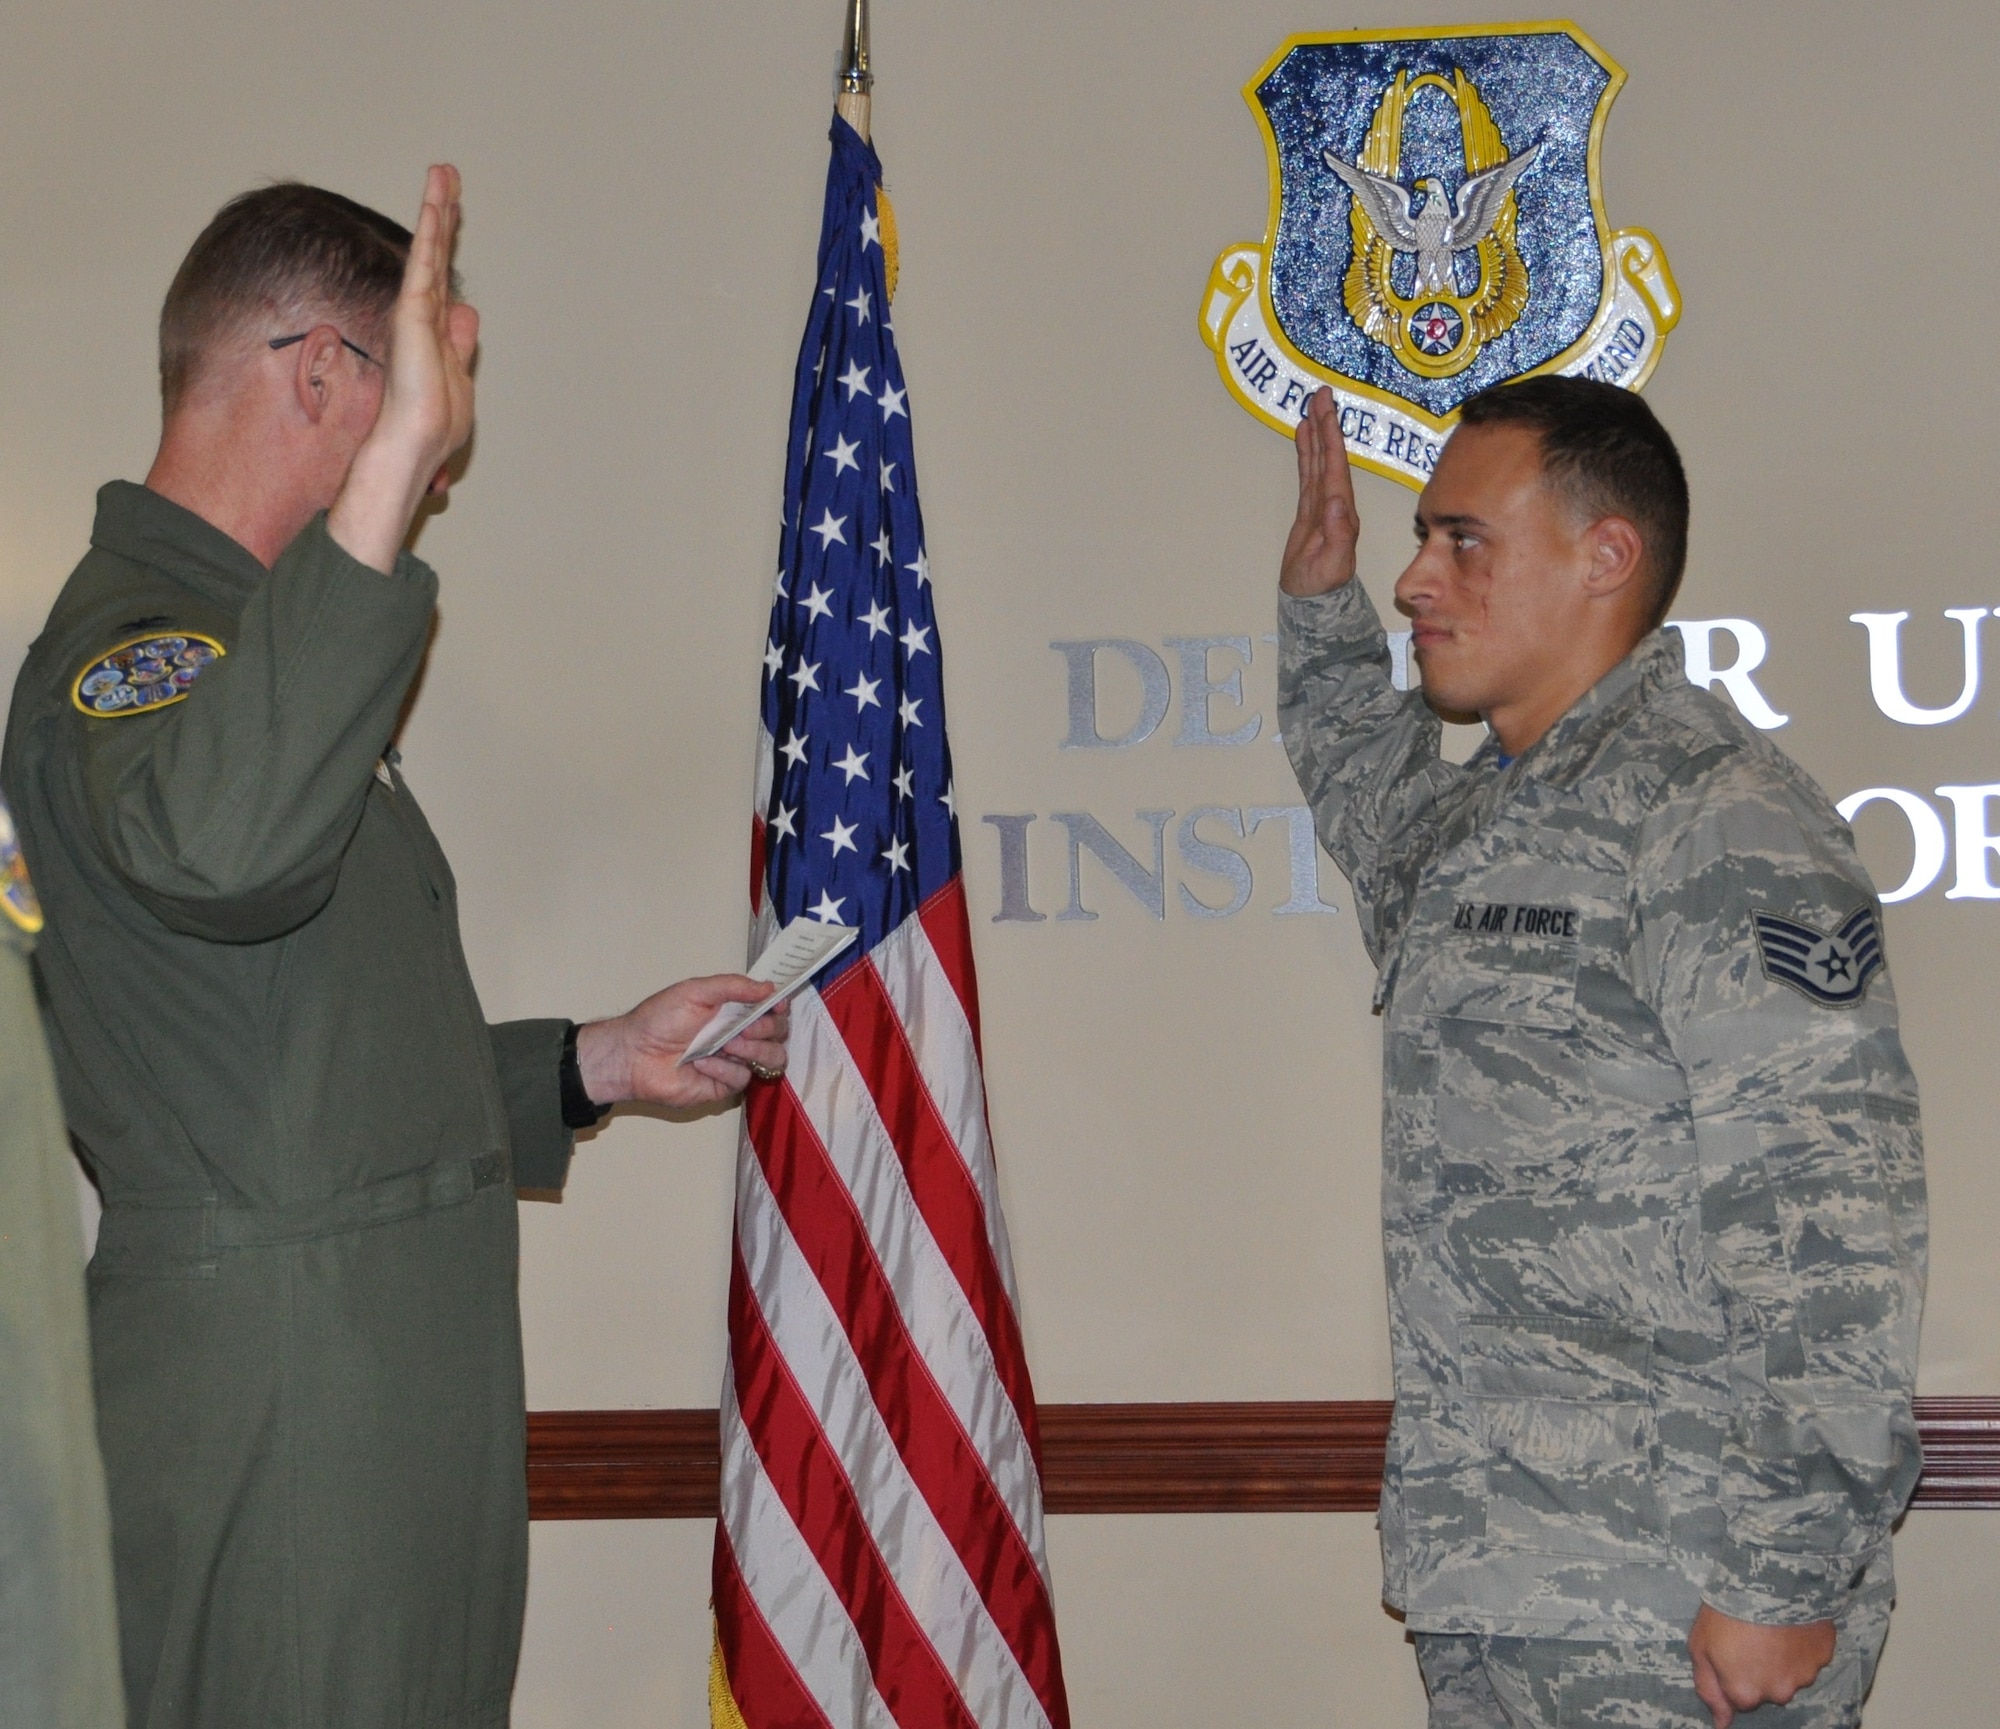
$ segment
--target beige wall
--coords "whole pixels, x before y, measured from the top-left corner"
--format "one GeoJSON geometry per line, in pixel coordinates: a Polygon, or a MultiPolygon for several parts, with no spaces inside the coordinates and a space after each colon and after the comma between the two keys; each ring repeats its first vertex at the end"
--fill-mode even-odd
{"type": "MultiPolygon", "coordinates": [[[[809,289],[838,5],[401,0],[277,6],[12,3],[0,42],[0,661],[11,666],[83,544],[96,483],[144,472],[152,435],[150,319],[184,244],[221,199],[265,175],[301,174],[407,215],[429,157],[463,165],[471,210],[460,259],[486,319],[479,441],[468,481],[422,545],[444,576],[443,628],[406,745],[408,771],[458,867],[472,960],[491,1014],[609,1011],[666,979],[739,960],[753,691],[771,561],[790,367],[809,289]]],[[[897,326],[909,374],[944,634],[1000,1155],[1038,1384],[1045,1399],[1368,1397],[1387,1387],[1374,1211],[1376,1034],[1350,918],[1275,919],[1285,846],[1273,828],[1247,844],[1258,888],[1237,918],[1152,920],[1090,865],[1095,923],[997,924],[998,854],[982,814],[1035,812],[1035,902],[1054,913],[1067,888],[1049,812],[1088,809],[1136,845],[1139,809],[1281,805],[1296,797],[1276,746],[1176,750],[1170,726],[1130,752],[1065,753],[1061,637],[1256,634],[1269,628],[1271,564],[1289,509],[1289,450],[1227,398],[1195,333],[1195,306],[1214,254],[1262,229],[1265,162],[1238,88],[1288,32],[1358,20],[1272,0],[1136,5],[880,0],[877,128],[905,241],[897,326]]],[[[1949,728],[1895,727],[1870,704],[1858,610],[1910,610],[1910,694],[1940,704],[1958,688],[1945,607],[1993,604],[1994,201],[2000,18],[1989,6],[1604,3],[1579,19],[1631,73],[1605,142],[1609,216],[1663,237],[1689,307],[1649,393],[1688,453],[1698,518],[1684,617],[1750,616],[1772,636],[1764,688],[1794,722],[1777,736],[1835,792],[2000,779],[2000,692],[1949,728]]],[[[1080,1725],[1418,1723],[1421,1700],[1399,1631],[1375,1606],[1374,1538],[1365,1518],[1055,1519],[1050,1542],[1080,1725]]],[[[581,1151],[566,1201],[527,1209],[523,1285],[534,1405],[705,1405],[718,1387],[733,1120],[618,1120],[581,1151]]],[[[1944,897],[1952,870],[1928,895],[1890,912],[1890,939],[1930,1126],[1937,1243],[1926,1386],[2000,1394],[1990,1041],[2000,904],[1944,897]]],[[[701,1721],[707,1526],[539,1526],[519,1718],[525,1729],[701,1721]]],[[[1988,1516],[1924,1514],[1905,1536],[1905,1598],[1872,1724],[1983,1725],[2000,1686],[2000,1551],[1988,1516]]],[[[1364,477],[1365,567],[1380,593],[1399,566],[1410,494],[1364,477]]],[[[1863,819],[1863,844],[1886,881],[1901,877],[1909,844],[1880,809],[1863,819]]],[[[1386,0],[1360,22],[1423,23],[1427,10],[1386,0]]],[[[1268,655],[1247,685],[1271,728],[1268,655]]]]}

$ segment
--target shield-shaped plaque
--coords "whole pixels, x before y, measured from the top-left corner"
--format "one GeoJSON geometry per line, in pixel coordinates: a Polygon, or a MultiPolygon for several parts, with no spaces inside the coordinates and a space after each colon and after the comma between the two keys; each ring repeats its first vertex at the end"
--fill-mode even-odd
{"type": "Polygon", "coordinates": [[[1216,261],[1202,307],[1202,331],[1230,391],[1256,416],[1290,434],[1312,390],[1332,386],[1353,461],[1421,488],[1461,404],[1482,388],[1539,372],[1583,373],[1636,390],[1650,375],[1680,311],[1677,292],[1660,243],[1644,229],[1611,230],[1605,216],[1599,162],[1600,136],[1625,72],[1573,24],[1549,23],[1297,36],[1285,43],[1244,91],[1266,140],[1271,202],[1265,243],[1232,247],[1216,261]]]}

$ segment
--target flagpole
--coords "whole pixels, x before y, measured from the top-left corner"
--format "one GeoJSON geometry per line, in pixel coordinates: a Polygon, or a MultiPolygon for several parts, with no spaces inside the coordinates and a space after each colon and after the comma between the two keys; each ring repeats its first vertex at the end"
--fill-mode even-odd
{"type": "Polygon", "coordinates": [[[872,75],[869,64],[869,33],[868,0],[848,0],[840,73],[837,82],[836,111],[866,142],[870,137],[872,75]]]}

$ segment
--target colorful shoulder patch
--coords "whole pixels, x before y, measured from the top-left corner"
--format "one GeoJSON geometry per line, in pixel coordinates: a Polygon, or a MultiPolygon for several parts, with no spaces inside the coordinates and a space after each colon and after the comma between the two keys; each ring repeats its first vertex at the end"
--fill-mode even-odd
{"type": "Polygon", "coordinates": [[[4,799],[0,796],[0,908],[18,929],[29,935],[37,934],[44,926],[43,914],[31,881],[16,829],[4,799]]]}
{"type": "Polygon", "coordinates": [[[1820,1005],[1838,1007],[1857,1006],[1863,999],[1872,976],[1884,965],[1879,925],[1874,907],[1865,905],[1851,915],[1835,933],[1829,935],[1807,924],[1764,911],[1753,912],[1753,922],[1763,970],[1771,980],[1789,985],[1820,1005]]]}
{"type": "Polygon", "coordinates": [[[147,712],[183,699],[202,672],[227,653],[221,644],[208,636],[190,632],[147,636],[124,643],[85,667],[76,678],[72,693],[74,705],[88,716],[107,717],[147,712]]]}

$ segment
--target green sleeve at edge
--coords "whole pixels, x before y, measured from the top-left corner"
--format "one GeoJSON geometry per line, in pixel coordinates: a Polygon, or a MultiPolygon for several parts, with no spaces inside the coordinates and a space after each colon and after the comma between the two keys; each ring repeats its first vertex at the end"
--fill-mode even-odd
{"type": "Polygon", "coordinates": [[[574,1140],[573,1132],[562,1121],[558,1073],[567,1020],[537,1019],[488,1024],[510,1128],[513,1179],[516,1189],[560,1190],[566,1182],[574,1140]]]}

